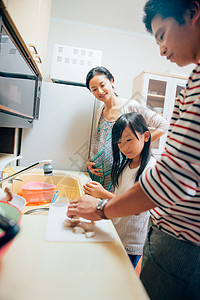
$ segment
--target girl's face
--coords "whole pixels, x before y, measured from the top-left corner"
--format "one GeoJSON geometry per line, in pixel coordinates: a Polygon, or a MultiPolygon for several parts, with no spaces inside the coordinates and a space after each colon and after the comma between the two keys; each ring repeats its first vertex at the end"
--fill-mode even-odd
{"type": "Polygon", "coordinates": [[[138,161],[140,160],[140,155],[143,149],[144,145],[144,143],[148,141],[150,137],[150,135],[149,131],[146,131],[142,134],[136,131],[136,133],[138,137],[138,140],[137,138],[131,129],[129,125],[127,125],[124,130],[122,134],[121,139],[119,139],[118,144],[119,149],[124,155],[130,159],[132,159],[137,162],[138,161]]]}
{"type": "Polygon", "coordinates": [[[113,81],[111,81],[104,75],[96,75],[90,80],[89,85],[89,87],[93,95],[99,100],[104,102],[105,103],[111,99],[112,98],[114,94],[113,87],[113,81]]]}

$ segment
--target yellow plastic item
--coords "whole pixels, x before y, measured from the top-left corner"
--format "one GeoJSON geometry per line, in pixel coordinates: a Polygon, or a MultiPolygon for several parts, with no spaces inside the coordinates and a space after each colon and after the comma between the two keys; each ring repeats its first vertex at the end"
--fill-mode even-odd
{"type": "Polygon", "coordinates": [[[10,176],[15,173],[17,172],[10,166],[6,166],[8,167],[4,168],[3,173],[9,174],[7,175],[10,176]]]}
{"type": "Polygon", "coordinates": [[[59,190],[58,202],[69,202],[78,198],[82,196],[84,194],[83,193],[79,179],[72,175],[66,174],[54,173],[53,177],[52,175],[47,177],[40,173],[29,173],[27,172],[26,174],[22,174],[17,178],[23,180],[21,181],[14,181],[13,184],[13,193],[15,193],[22,196],[22,186],[32,181],[38,181],[47,183],[52,184],[56,186],[56,190],[59,190]]]}

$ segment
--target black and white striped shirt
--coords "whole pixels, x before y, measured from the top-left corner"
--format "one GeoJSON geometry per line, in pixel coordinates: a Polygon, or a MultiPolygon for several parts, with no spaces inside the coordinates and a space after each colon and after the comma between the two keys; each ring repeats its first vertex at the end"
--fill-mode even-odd
{"type": "Polygon", "coordinates": [[[186,86],[181,92],[176,100],[168,134],[165,150],[155,167],[149,170],[141,177],[140,182],[141,186],[145,192],[158,206],[151,211],[152,218],[155,225],[162,230],[167,233],[174,236],[179,239],[200,245],[200,60],[197,67],[193,70],[186,86]]]}

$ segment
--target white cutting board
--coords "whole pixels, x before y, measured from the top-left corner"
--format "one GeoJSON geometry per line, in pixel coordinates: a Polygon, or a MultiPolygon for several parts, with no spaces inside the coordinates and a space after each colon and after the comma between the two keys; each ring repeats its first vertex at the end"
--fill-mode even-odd
{"type": "MultiPolygon", "coordinates": [[[[66,242],[106,242],[115,240],[112,227],[110,221],[104,220],[99,221],[95,222],[94,230],[95,232],[95,236],[91,238],[86,238],[84,234],[76,234],[72,232],[72,228],[63,227],[63,223],[67,218],[66,214],[68,205],[65,203],[56,203],[50,205],[48,216],[47,225],[45,235],[45,240],[49,241],[66,242]]],[[[84,219],[80,218],[80,220],[89,221],[84,219]]]]}

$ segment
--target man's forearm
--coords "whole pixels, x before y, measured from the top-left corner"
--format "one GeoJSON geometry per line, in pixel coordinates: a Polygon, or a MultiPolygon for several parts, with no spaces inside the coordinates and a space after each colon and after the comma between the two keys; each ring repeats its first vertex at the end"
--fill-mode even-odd
{"type": "Polygon", "coordinates": [[[109,218],[121,217],[129,215],[137,215],[143,212],[153,208],[157,205],[145,194],[140,185],[138,181],[131,189],[128,190],[128,191],[109,200],[104,210],[105,215],[109,218]]]}

